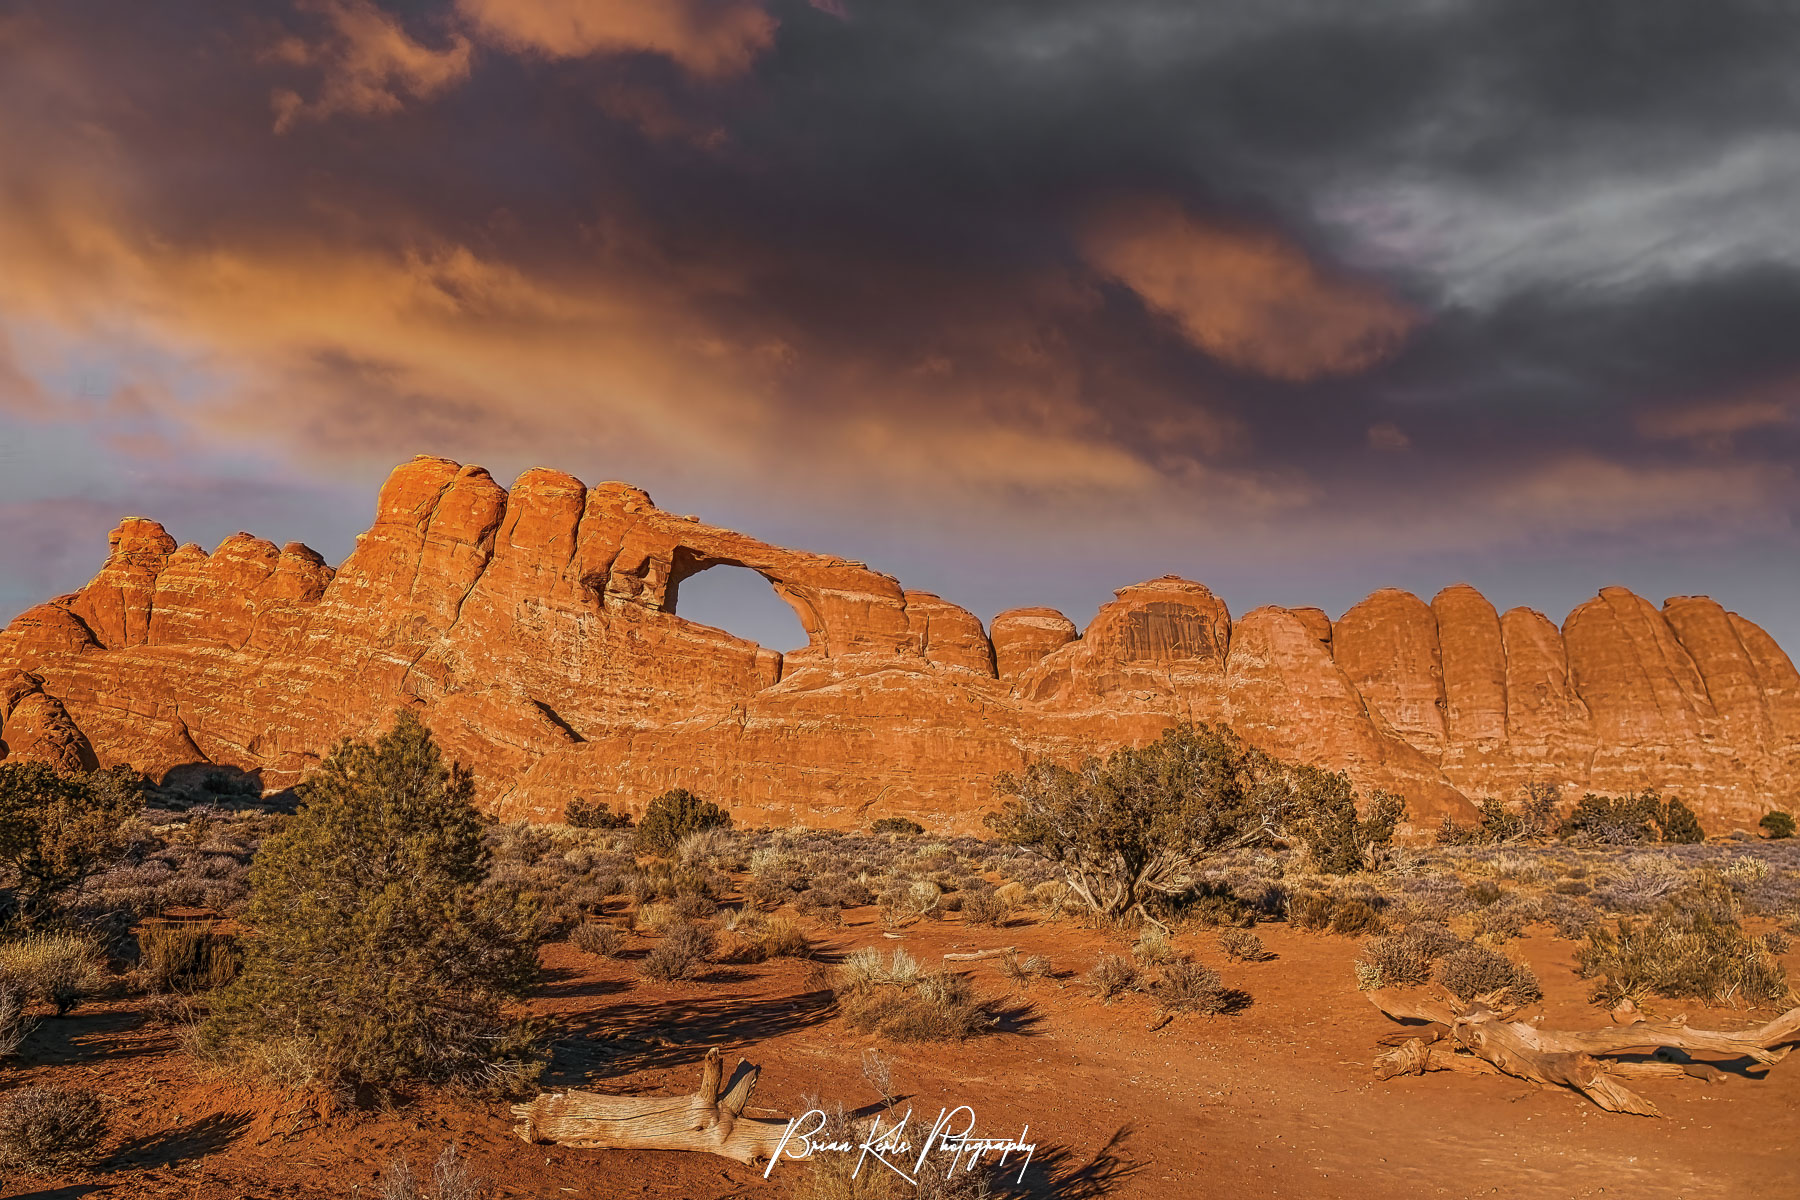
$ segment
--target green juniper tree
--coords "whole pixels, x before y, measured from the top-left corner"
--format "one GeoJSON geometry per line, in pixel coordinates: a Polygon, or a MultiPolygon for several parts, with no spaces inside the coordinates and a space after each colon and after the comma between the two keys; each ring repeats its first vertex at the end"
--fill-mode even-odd
{"type": "Polygon", "coordinates": [[[648,853],[661,856],[672,855],[683,839],[693,833],[710,828],[727,828],[732,824],[728,812],[711,802],[703,800],[684,788],[674,788],[658,796],[650,802],[639,822],[636,840],[639,848],[648,853]]]}
{"type": "Polygon", "coordinates": [[[344,739],[300,787],[301,808],[262,848],[253,866],[242,974],[218,994],[200,1041],[215,1054],[248,1062],[286,1062],[296,1074],[352,1086],[387,1088],[407,1080],[480,1079],[527,1054],[528,1030],[505,1015],[506,1004],[523,995],[536,977],[540,932],[536,905],[515,894],[485,887],[490,857],[483,843],[484,820],[472,804],[473,777],[459,765],[446,767],[429,731],[412,714],[401,712],[391,730],[373,742],[344,739]]]}
{"type": "Polygon", "coordinates": [[[59,895],[117,860],[125,848],[125,822],[142,807],[143,778],[128,767],[66,775],[43,763],[0,763],[0,869],[19,893],[27,920],[38,915],[59,895]]]}
{"type": "Polygon", "coordinates": [[[1402,798],[1384,792],[1372,793],[1359,816],[1354,788],[1346,775],[1282,762],[1246,744],[1227,727],[1183,723],[1146,746],[1120,748],[1103,760],[1091,756],[1074,769],[1044,758],[995,779],[1001,806],[984,819],[1000,839],[1030,848],[1061,868],[1071,890],[1094,911],[1110,918],[1134,913],[1149,919],[1148,902],[1177,902],[1195,893],[1209,859],[1231,848],[1260,844],[1301,845],[1320,871],[1344,873],[1375,866],[1406,812],[1402,798]]]}

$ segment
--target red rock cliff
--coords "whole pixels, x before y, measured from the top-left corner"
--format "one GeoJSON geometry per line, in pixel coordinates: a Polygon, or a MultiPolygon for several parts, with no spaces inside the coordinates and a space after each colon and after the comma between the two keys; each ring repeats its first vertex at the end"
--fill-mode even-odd
{"type": "Polygon", "coordinates": [[[972,613],[857,562],[780,548],[658,509],[640,489],[532,469],[504,490],[483,469],[423,456],[398,468],[381,491],[374,524],[335,572],[309,549],[235,534],[210,555],[139,516],[121,522],[105,564],[86,588],[23,613],[0,636],[0,753],[73,767],[126,761],[153,773],[204,761],[258,771],[269,787],[296,781],[338,736],[376,731],[397,705],[417,708],[454,755],[476,768],[486,802],[503,815],[552,819],[577,794],[636,805],[677,783],[722,799],[750,821],[842,826],[900,813],[945,830],[975,830],[994,774],[1041,752],[1072,758],[1151,738],[1177,719],[1225,721],[1268,750],[1349,770],[1361,785],[1404,792],[1421,822],[1534,779],[1609,792],[1655,784],[1689,797],[1712,826],[1747,825],[1772,806],[1794,807],[1800,776],[1800,675],[1767,634],[1706,598],[1675,597],[1662,608],[1610,587],[1557,626],[1529,609],[1498,614],[1473,588],[1456,584],[1427,603],[1403,591],[1381,590],[1334,623],[1318,609],[1259,609],[1236,620],[1205,586],[1170,576],[1121,589],[1082,633],[1054,609],[1013,609],[986,630],[972,613]],[[676,616],[681,582],[720,563],[756,570],[797,613],[810,644],[785,655],[676,616]]]}

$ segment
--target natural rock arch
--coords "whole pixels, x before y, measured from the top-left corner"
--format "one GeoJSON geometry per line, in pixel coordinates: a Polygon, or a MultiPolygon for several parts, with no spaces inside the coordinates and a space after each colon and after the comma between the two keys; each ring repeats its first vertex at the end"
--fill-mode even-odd
{"type": "MultiPolygon", "coordinates": [[[[693,615],[682,611],[679,600],[680,587],[683,583],[716,568],[756,575],[769,585],[774,594],[791,609],[807,642],[806,647],[790,646],[771,646],[767,647],[785,653],[801,649],[822,650],[824,643],[824,625],[813,605],[797,590],[786,586],[767,572],[731,558],[706,555],[686,547],[678,547],[673,557],[670,574],[664,588],[663,610],[684,619],[697,620],[693,615]]],[[[763,639],[748,636],[737,629],[708,620],[700,622],[713,625],[734,635],[763,644],[763,639]]]]}

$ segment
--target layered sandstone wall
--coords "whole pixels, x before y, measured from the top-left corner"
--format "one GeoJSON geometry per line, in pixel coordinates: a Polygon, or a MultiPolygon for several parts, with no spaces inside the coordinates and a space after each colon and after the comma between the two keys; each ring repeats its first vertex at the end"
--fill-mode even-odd
{"type": "Polygon", "coordinates": [[[948,830],[976,830],[992,776],[1040,753],[1072,758],[1150,739],[1175,720],[1224,721],[1269,751],[1349,770],[1360,785],[1404,792],[1422,822],[1533,780],[1611,792],[1655,784],[1688,796],[1712,826],[1749,825],[1772,806],[1794,807],[1800,777],[1800,675],[1766,633],[1703,597],[1676,597],[1659,609],[1621,589],[1605,589],[1558,627],[1530,609],[1499,613],[1471,587],[1456,584],[1426,603],[1404,591],[1378,591],[1334,624],[1320,609],[1259,609],[1238,619],[1203,585],[1170,576],[1121,589],[1083,631],[1051,608],[1013,609],[986,630],[972,613],[853,561],[786,549],[658,509],[641,489],[533,469],[505,490],[480,468],[424,456],[397,468],[380,493],[375,521],[336,571],[309,549],[235,534],[210,555],[137,516],[120,523],[104,565],[87,588],[25,612],[0,635],[0,754],[75,767],[126,761],[153,773],[205,761],[256,771],[271,788],[297,781],[337,737],[375,732],[397,705],[416,708],[454,755],[476,768],[486,802],[502,815],[552,819],[578,794],[638,807],[659,790],[681,784],[723,799],[749,821],[845,826],[896,813],[948,830]],[[677,616],[682,581],[716,564],[754,569],[795,609],[810,644],[785,655],[677,616]]]}

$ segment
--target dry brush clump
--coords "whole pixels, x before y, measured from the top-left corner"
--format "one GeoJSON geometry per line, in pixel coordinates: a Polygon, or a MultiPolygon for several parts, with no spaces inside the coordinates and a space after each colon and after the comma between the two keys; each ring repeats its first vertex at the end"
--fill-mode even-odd
{"type": "Polygon", "coordinates": [[[38,1019],[31,1011],[31,998],[24,986],[9,978],[0,977],[0,1060],[16,1055],[24,1042],[38,1025],[38,1019]]]}
{"type": "Polygon", "coordinates": [[[853,952],[835,971],[831,984],[842,1016],[850,1028],[900,1042],[947,1040],[962,1041],[992,1024],[987,1008],[965,976],[948,970],[926,970],[899,948],[889,958],[870,948],[853,952]]]}
{"type": "Polygon", "coordinates": [[[1049,978],[1052,974],[1052,967],[1049,959],[1042,955],[1032,955],[1020,956],[1014,951],[1009,951],[1000,959],[1000,969],[1007,978],[1018,984],[1026,984],[1039,979],[1049,978]]]}
{"type": "Polygon", "coordinates": [[[1260,938],[1248,929],[1229,928],[1220,931],[1217,939],[1221,950],[1231,961],[1248,962],[1263,961],[1271,957],[1260,938]]]}
{"type": "Polygon", "coordinates": [[[134,982],[145,991],[155,994],[209,992],[230,983],[240,970],[242,956],[235,935],[209,922],[174,922],[150,920],[143,923],[136,934],[140,954],[134,982]]]}
{"type": "Polygon", "coordinates": [[[1596,926],[1576,953],[1577,973],[1594,981],[1592,995],[1596,1002],[1610,1004],[1652,995],[1720,1004],[1740,1000],[1756,1004],[1782,1002],[1790,993],[1786,970],[1775,958],[1785,944],[1780,934],[1747,935],[1738,918],[1737,905],[1728,888],[1716,883],[1663,904],[1654,914],[1642,919],[1621,918],[1616,927],[1596,926]]]}
{"type": "Polygon", "coordinates": [[[1164,964],[1155,978],[1147,984],[1145,990],[1166,1011],[1214,1015],[1238,1011],[1249,1004],[1249,995],[1241,990],[1225,987],[1218,971],[1185,957],[1164,964]]]}
{"type": "Polygon", "coordinates": [[[717,940],[716,929],[708,923],[674,919],[660,926],[661,941],[639,963],[639,974],[643,979],[664,983],[689,980],[699,974],[714,951],[717,940]]]}
{"type": "Polygon", "coordinates": [[[729,910],[726,915],[725,928],[726,947],[719,953],[723,961],[743,963],[757,963],[779,958],[809,958],[812,953],[812,945],[804,930],[795,921],[754,910],[729,910]]]}
{"type": "Polygon", "coordinates": [[[585,953],[608,959],[617,957],[624,948],[624,935],[615,925],[604,921],[587,921],[577,926],[570,938],[570,944],[585,953]]]}
{"type": "Polygon", "coordinates": [[[53,1085],[20,1087],[0,1097],[0,1167],[35,1174],[53,1174],[90,1166],[98,1159],[99,1146],[107,1127],[106,1111],[99,1097],[85,1089],[53,1085]]]}
{"type": "Polygon", "coordinates": [[[90,936],[65,932],[33,932],[0,945],[0,985],[16,989],[25,1002],[50,1006],[58,1017],[64,1015],[85,1000],[101,994],[108,984],[102,947],[90,936]]]}
{"type": "Polygon", "coordinates": [[[1422,921],[1411,924],[1404,932],[1370,939],[1354,966],[1360,990],[1371,990],[1418,986],[1434,980],[1467,1003],[1490,993],[1501,993],[1507,1002],[1517,1006],[1534,1003],[1542,998],[1541,984],[1529,967],[1487,947],[1464,940],[1439,922],[1422,921]]]}
{"type": "Polygon", "coordinates": [[[1104,1002],[1108,1002],[1130,991],[1142,990],[1142,972],[1137,963],[1121,955],[1107,954],[1100,957],[1086,975],[1087,985],[1091,993],[1104,1002]]]}
{"type": "Polygon", "coordinates": [[[471,1173],[466,1162],[453,1144],[446,1146],[433,1163],[428,1176],[421,1178],[415,1175],[408,1159],[402,1154],[389,1161],[383,1173],[381,1200],[479,1200],[489,1194],[486,1184],[471,1173]]]}
{"type": "Polygon", "coordinates": [[[1517,1006],[1532,1004],[1542,1000],[1542,990],[1538,978],[1528,965],[1513,960],[1488,947],[1470,943],[1458,947],[1443,955],[1436,963],[1433,978],[1455,996],[1466,1002],[1473,1002],[1482,995],[1499,994],[1509,1004],[1517,1006]]]}

